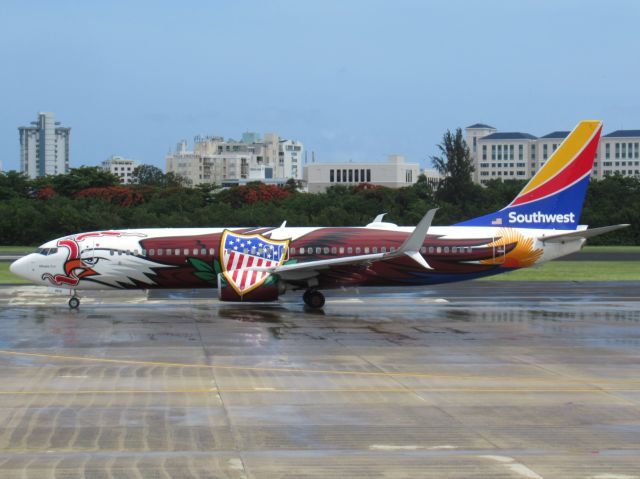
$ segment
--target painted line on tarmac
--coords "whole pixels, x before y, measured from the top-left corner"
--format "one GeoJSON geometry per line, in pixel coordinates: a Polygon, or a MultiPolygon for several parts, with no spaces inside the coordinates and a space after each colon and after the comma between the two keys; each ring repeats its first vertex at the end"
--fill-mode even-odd
{"type": "Polygon", "coordinates": [[[8,396],[13,395],[81,395],[94,394],[98,395],[121,394],[197,394],[240,393],[379,393],[498,393],[530,394],[535,393],[589,393],[618,392],[640,392],[640,389],[623,388],[531,388],[406,388],[396,387],[398,388],[245,388],[175,389],[171,390],[155,389],[146,390],[132,389],[62,390],[10,390],[0,391],[0,395],[8,396]]]}
{"type": "Polygon", "coordinates": [[[19,357],[30,357],[42,359],[50,359],[68,361],[78,361],[124,365],[156,366],[171,367],[194,368],[268,372],[318,374],[351,376],[419,378],[481,381],[493,380],[498,381],[508,381],[555,382],[560,381],[564,383],[571,382],[582,384],[586,383],[609,384],[640,384],[640,380],[592,380],[576,378],[554,378],[519,376],[442,375],[426,373],[398,372],[370,371],[336,370],[293,368],[260,367],[250,366],[216,365],[181,363],[154,361],[147,361],[127,359],[116,359],[81,356],[60,355],[41,353],[0,350],[0,355],[19,357]]]}

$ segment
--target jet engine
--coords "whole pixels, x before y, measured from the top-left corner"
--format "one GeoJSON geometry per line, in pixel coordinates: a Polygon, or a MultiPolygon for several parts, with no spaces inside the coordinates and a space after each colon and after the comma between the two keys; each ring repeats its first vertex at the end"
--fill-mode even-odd
{"type": "MultiPolygon", "coordinates": [[[[285,293],[285,288],[284,284],[279,282],[276,276],[270,275],[256,286],[252,286],[244,289],[237,285],[232,285],[223,273],[218,273],[218,296],[221,301],[238,302],[265,302],[276,301],[281,293],[285,293]]],[[[241,278],[242,273],[238,274],[241,278]]]]}

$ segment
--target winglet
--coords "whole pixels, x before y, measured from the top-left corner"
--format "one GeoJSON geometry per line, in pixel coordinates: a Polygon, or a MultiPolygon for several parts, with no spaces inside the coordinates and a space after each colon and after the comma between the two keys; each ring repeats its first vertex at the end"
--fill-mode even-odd
{"type": "Polygon", "coordinates": [[[424,259],[420,253],[420,248],[422,247],[425,238],[438,208],[435,208],[428,211],[411,234],[397,250],[396,254],[405,254],[427,269],[432,269],[424,259]]]}
{"type": "Polygon", "coordinates": [[[380,213],[382,214],[378,214],[372,222],[373,223],[379,223],[383,222],[383,219],[386,214],[387,213],[380,213]]]}

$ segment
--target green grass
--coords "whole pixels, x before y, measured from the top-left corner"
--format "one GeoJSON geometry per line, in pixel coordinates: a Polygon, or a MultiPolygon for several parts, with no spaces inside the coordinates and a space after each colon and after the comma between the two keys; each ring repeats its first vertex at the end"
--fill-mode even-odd
{"type": "Polygon", "coordinates": [[[0,284],[30,284],[30,282],[16,276],[9,271],[9,267],[10,263],[8,262],[0,262],[0,284]]]}
{"type": "Polygon", "coordinates": [[[36,246],[13,246],[0,246],[0,253],[5,254],[14,254],[29,253],[36,249],[36,246]]]}
{"type": "Polygon", "coordinates": [[[490,277],[482,280],[499,281],[623,281],[640,280],[640,261],[551,261],[538,267],[528,268],[490,277]]]}
{"type": "Polygon", "coordinates": [[[585,246],[582,251],[590,253],[640,253],[640,246],[585,246]]]}

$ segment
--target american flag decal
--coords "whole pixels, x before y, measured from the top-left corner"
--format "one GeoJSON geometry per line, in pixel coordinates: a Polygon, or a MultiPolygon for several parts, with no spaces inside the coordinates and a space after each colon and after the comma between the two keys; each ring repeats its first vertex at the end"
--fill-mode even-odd
{"type": "Polygon", "coordinates": [[[250,270],[251,267],[268,267],[280,265],[284,262],[287,253],[289,240],[274,240],[268,239],[258,234],[244,235],[225,230],[221,239],[221,263],[223,274],[239,295],[243,295],[259,286],[269,277],[270,273],[250,270]]]}

